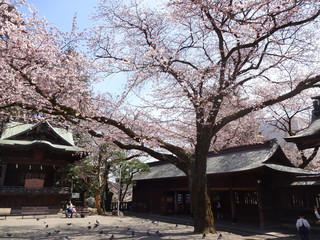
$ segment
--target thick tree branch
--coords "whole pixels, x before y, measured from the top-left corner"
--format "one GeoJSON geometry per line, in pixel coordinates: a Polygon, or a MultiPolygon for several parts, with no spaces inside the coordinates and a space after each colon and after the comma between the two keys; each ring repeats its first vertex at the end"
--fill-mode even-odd
{"type": "Polygon", "coordinates": [[[242,117],[248,114],[253,111],[265,108],[265,107],[270,106],[283,101],[287,99],[291,98],[302,92],[304,90],[314,87],[314,85],[320,82],[320,75],[316,75],[318,76],[308,78],[298,83],[296,87],[292,90],[291,91],[269,100],[264,101],[260,104],[251,106],[243,109],[225,117],[221,118],[220,121],[213,125],[211,130],[213,135],[223,127],[229,123],[242,117]]]}
{"type": "Polygon", "coordinates": [[[315,149],[314,147],[312,154],[308,157],[306,157],[304,152],[303,151],[299,151],[300,155],[302,159],[303,160],[301,164],[298,165],[298,167],[303,169],[314,159],[318,152],[319,148],[320,147],[316,147],[315,149]]]}

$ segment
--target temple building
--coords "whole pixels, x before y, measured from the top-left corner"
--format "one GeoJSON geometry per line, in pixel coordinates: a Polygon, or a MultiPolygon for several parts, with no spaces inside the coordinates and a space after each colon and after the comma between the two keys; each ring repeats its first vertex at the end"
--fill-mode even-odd
{"type": "MultiPolygon", "coordinates": [[[[314,218],[313,210],[314,206],[320,206],[320,172],[309,171],[295,167],[286,156],[277,141],[269,141],[265,143],[225,149],[218,153],[209,153],[207,160],[207,184],[214,214],[216,214],[216,207],[218,202],[222,205],[222,216],[231,222],[248,221],[259,223],[261,227],[273,224],[291,224],[302,211],[308,219],[314,218]]],[[[160,162],[149,163],[151,172],[143,172],[134,176],[136,183],[133,189],[133,211],[167,215],[192,214],[191,199],[186,175],[172,164],[160,162]]]]}
{"type": "Polygon", "coordinates": [[[67,164],[76,162],[87,155],[85,149],[75,146],[72,133],[68,129],[57,127],[53,127],[48,121],[43,121],[35,124],[24,124],[16,122],[10,122],[4,125],[0,140],[0,207],[8,207],[19,213],[22,207],[35,206],[45,206],[54,211],[61,208],[61,204],[71,197],[71,189],[65,175],[65,168],[67,164]]]}

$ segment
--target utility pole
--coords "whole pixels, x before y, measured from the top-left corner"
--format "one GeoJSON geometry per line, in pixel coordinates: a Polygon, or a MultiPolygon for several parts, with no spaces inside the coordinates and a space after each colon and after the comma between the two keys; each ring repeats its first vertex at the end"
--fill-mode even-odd
{"type": "Polygon", "coordinates": [[[117,216],[121,215],[120,214],[120,205],[121,191],[121,167],[122,167],[120,164],[119,173],[119,184],[118,197],[117,212],[117,216]]]}

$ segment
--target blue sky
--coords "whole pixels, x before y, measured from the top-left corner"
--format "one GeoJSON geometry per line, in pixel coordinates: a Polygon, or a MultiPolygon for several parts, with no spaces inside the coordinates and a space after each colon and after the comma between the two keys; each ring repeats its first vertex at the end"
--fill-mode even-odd
{"type": "MultiPolygon", "coordinates": [[[[101,0],[26,0],[26,4],[32,5],[38,10],[38,14],[40,18],[44,17],[48,22],[52,24],[64,32],[70,32],[72,29],[72,24],[75,13],[77,16],[77,25],[79,29],[78,31],[82,31],[86,28],[90,28],[94,25],[94,21],[91,20],[91,16],[100,1],[101,0]]],[[[124,84],[126,80],[126,76],[123,74],[116,74],[118,75],[113,75],[94,84],[94,90],[97,92],[104,92],[106,91],[115,94],[120,94],[124,84]]],[[[161,6],[167,0],[146,0],[145,3],[149,6],[161,6]]],[[[27,13],[28,12],[22,9],[23,12],[27,13]]]]}
{"type": "MultiPolygon", "coordinates": [[[[39,17],[45,17],[47,21],[51,23],[63,31],[70,31],[72,26],[72,21],[75,14],[77,14],[77,18],[78,26],[80,30],[91,27],[93,25],[93,21],[90,18],[91,13],[93,13],[100,0],[26,0],[26,3],[34,5],[39,12],[39,17]]],[[[149,6],[157,7],[158,6],[162,6],[168,0],[146,0],[144,3],[149,6]]]]}
{"type": "MultiPolygon", "coordinates": [[[[75,13],[77,16],[77,24],[79,31],[83,31],[85,28],[89,28],[93,26],[95,22],[91,18],[91,14],[95,11],[95,7],[99,4],[99,0],[26,0],[26,3],[34,6],[38,10],[38,14],[40,18],[44,17],[47,21],[57,27],[64,32],[70,32],[72,28],[72,24],[75,13]]],[[[104,92],[106,91],[114,93],[120,93],[125,80],[123,76],[118,76],[114,77],[109,77],[109,78],[94,84],[94,90],[97,92],[104,92]]]]}
{"type": "Polygon", "coordinates": [[[65,32],[67,31],[71,31],[73,18],[76,13],[77,15],[77,19],[79,30],[83,30],[84,28],[88,28],[92,26],[94,22],[90,18],[90,14],[95,11],[95,8],[99,2],[99,0],[26,0],[26,3],[34,5],[39,12],[39,17],[45,17],[47,21],[51,23],[57,27],[61,30],[65,32]]]}

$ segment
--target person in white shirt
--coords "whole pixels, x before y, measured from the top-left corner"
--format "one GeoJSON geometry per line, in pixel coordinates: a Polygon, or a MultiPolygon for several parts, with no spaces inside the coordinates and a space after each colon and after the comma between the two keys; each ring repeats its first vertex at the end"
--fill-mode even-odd
{"type": "Polygon", "coordinates": [[[67,219],[69,217],[68,214],[69,213],[70,213],[70,218],[72,218],[74,210],[74,207],[71,201],[68,201],[67,205],[66,203],[66,207],[65,214],[67,219]]]}
{"type": "Polygon", "coordinates": [[[304,218],[304,214],[300,214],[298,220],[296,222],[296,227],[299,232],[301,240],[309,240],[309,235],[310,225],[308,221],[304,218]]]}
{"type": "Polygon", "coordinates": [[[319,215],[318,210],[316,206],[314,208],[314,212],[318,220],[316,223],[316,224],[320,224],[320,213],[319,215]]]}

